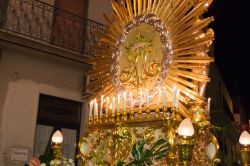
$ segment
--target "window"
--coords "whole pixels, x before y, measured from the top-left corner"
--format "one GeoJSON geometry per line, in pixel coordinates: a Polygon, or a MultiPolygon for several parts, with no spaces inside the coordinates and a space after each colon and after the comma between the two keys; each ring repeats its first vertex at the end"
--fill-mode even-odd
{"type": "Polygon", "coordinates": [[[77,152],[76,143],[79,142],[81,114],[82,103],[77,101],[69,100],[61,98],[41,94],[39,100],[38,114],[37,121],[35,140],[34,151],[34,156],[38,157],[43,154],[44,154],[46,150],[50,145],[51,138],[53,134],[56,130],[60,130],[62,133],[64,139],[62,144],[63,156],[68,158],[75,159],[77,152]]]}

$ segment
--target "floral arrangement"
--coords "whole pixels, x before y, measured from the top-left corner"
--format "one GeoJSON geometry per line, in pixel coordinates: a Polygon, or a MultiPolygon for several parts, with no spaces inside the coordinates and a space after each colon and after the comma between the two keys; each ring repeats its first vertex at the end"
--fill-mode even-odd
{"type": "Polygon", "coordinates": [[[74,161],[71,159],[65,158],[64,156],[61,160],[55,159],[50,161],[49,164],[47,164],[44,162],[40,163],[42,162],[37,158],[35,157],[31,159],[29,163],[29,166],[75,166],[74,161]]]}
{"type": "Polygon", "coordinates": [[[156,165],[160,165],[158,162],[166,156],[170,151],[170,144],[164,139],[160,139],[155,142],[150,144],[145,140],[140,140],[134,144],[132,149],[131,153],[133,157],[130,162],[127,163],[123,161],[119,161],[117,164],[117,166],[143,166],[156,165]],[[148,148],[147,146],[148,144],[148,148]]]}
{"type": "MultiPolygon", "coordinates": [[[[59,165],[68,166],[75,166],[74,161],[72,159],[62,158],[62,160],[58,160],[58,159],[53,160],[50,162],[50,166],[55,166],[59,165]]],[[[40,165],[43,166],[47,166],[45,165],[40,165]]]]}

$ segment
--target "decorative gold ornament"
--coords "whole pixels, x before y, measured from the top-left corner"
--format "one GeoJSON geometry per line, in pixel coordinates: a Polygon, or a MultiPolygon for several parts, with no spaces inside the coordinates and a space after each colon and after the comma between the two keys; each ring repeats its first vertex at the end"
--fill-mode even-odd
{"type": "Polygon", "coordinates": [[[191,141],[190,138],[186,137],[182,137],[181,142],[182,143],[178,144],[178,153],[179,157],[180,165],[187,166],[191,164],[193,150],[194,146],[191,141]]]}
{"type": "Polygon", "coordinates": [[[104,15],[107,23],[107,33],[97,31],[99,39],[98,43],[94,45],[95,55],[89,59],[89,63],[93,65],[91,70],[87,74],[90,80],[87,88],[89,93],[83,95],[90,100],[102,101],[101,96],[112,97],[126,93],[131,95],[129,101],[122,101],[124,108],[112,109],[112,113],[106,113],[102,120],[98,120],[99,116],[89,119],[89,135],[80,143],[81,158],[91,165],[109,164],[114,165],[120,160],[129,160],[128,156],[134,141],[142,139],[152,142],[160,138],[166,139],[171,147],[164,161],[169,165],[196,163],[202,165],[212,164],[218,151],[218,142],[209,130],[211,126],[206,108],[206,102],[204,98],[204,93],[208,80],[208,66],[214,59],[206,55],[214,37],[213,29],[204,30],[213,19],[212,17],[207,18],[201,17],[212,1],[208,0],[201,0],[197,1],[191,0],[123,0],[118,4],[115,0],[111,0],[113,11],[111,18],[104,15]],[[192,120],[196,127],[196,131],[193,140],[176,136],[177,128],[182,120],[187,117],[192,120]],[[170,103],[169,99],[176,97],[176,89],[179,89],[178,102],[170,103]],[[162,92],[164,103],[157,102],[161,97],[162,92]],[[89,151],[83,150],[85,145],[89,147],[89,151]],[[130,106],[129,110],[126,106],[130,106]]]}
{"type": "Polygon", "coordinates": [[[114,164],[121,160],[121,161],[125,160],[128,156],[132,148],[133,142],[134,144],[134,139],[132,133],[131,134],[131,129],[127,127],[124,127],[120,126],[122,127],[117,127],[117,129],[113,131],[110,141],[109,145],[111,154],[112,162],[114,164]]]}
{"type": "Polygon", "coordinates": [[[240,151],[240,155],[242,163],[243,166],[249,166],[250,164],[250,147],[248,146],[242,146],[240,151]]]}
{"type": "Polygon", "coordinates": [[[157,89],[165,85],[167,92],[167,98],[171,98],[173,94],[173,85],[181,90],[180,97],[180,112],[186,117],[192,117],[192,113],[188,111],[187,105],[190,100],[202,102],[203,98],[205,85],[210,80],[207,76],[208,65],[213,59],[206,54],[214,36],[212,29],[208,29],[205,33],[203,30],[213,19],[212,17],[206,18],[201,18],[202,14],[206,11],[211,2],[210,0],[204,0],[195,2],[192,0],[186,0],[182,1],[176,0],[166,1],[160,0],[156,1],[146,0],[123,0],[120,4],[113,0],[112,1],[113,12],[112,17],[105,16],[107,24],[107,33],[97,32],[99,36],[99,43],[95,46],[96,54],[90,58],[89,63],[93,64],[92,70],[88,72],[90,79],[88,90],[94,92],[91,98],[98,97],[102,95],[109,96],[126,91],[132,91],[135,105],[139,103],[138,89],[148,89],[150,95],[149,98],[151,102],[158,94],[157,89]]]}

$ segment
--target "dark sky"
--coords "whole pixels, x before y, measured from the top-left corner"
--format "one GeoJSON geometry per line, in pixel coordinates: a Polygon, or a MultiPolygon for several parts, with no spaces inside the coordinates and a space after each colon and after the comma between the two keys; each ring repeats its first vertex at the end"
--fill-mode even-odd
{"type": "Polygon", "coordinates": [[[250,57],[250,11],[249,0],[215,0],[210,7],[207,15],[211,16],[212,14],[215,18],[215,21],[211,25],[215,32],[214,51],[215,62],[219,68],[232,97],[238,94],[241,95],[243,101],[246,109],[250,109],[250,57]]]}

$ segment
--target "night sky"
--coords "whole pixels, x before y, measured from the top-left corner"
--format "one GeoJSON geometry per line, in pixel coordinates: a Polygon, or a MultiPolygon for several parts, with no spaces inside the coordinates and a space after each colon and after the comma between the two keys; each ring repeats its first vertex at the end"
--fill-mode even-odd
{"type": "MultiPolygon", "coordinates": [[[[228,89],[232,97],[239,94],[241,96],[243,104],[246,108],[246,112],[250,112],[250,99],[250,59],[250,11],[249,0],[215,0],[210,7],[208,12],[206,15],[215,17],[215,21],[210,25],[215,31],[214,52],[215,61],[220,71],[228,89]]],[[[248,113],[249,115],[250,118],[250,113],[248,113]]]]}

